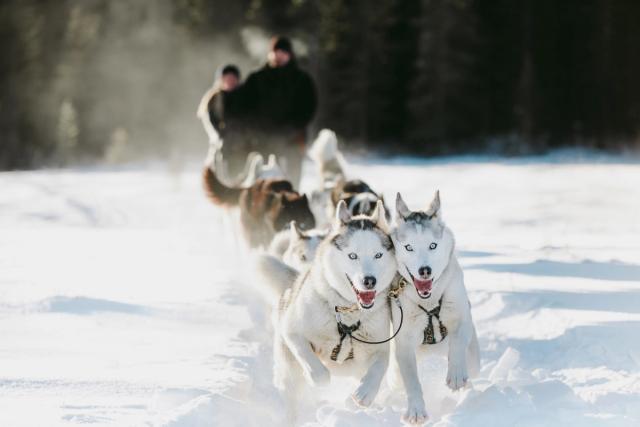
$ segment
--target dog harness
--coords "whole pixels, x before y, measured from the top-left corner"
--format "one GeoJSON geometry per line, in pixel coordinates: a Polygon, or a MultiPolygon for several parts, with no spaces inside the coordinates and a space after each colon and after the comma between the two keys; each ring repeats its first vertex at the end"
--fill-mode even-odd
{"type": "Polygon", "coordinates": [[[337,361],[339,356],[342,349],[343,341],[349,336],[349,346],[350,348],[347,357],[343,361],[349,360],[354,358],[353,348],[352,333],[359,329],[361,322],[359,321],[352,325],[347,325],[338,320],[337,323],[337,327],[340,338],[339,342],[332,350],[330,358],[334,361],[337,361]]]}
{"type": "Polygon", "coordinates": [[[441,297],[436,307],[430,310],[426,309],[420,305],[417,306],[423,311],[424,311],[428,318],[428,323],[424,331],[424,336],[422,344],[435,344],[444,340],[448,333],[447,329],[441,321],[439,316],[442,302],[442,297],[441,297]],[[439,340],[435,333],[434,320],[437,322],[438,331],[440,336],[439,340]]]}
{"type": "Polygon", "coordinates": [[[355,323],[351,325],[343,324],[341,313],[358,311],[357,303],[347,307],[335,306],[336,320],[338,333],[340,338],[338,343],[332,350],[330,358],[334,361],[341,363],[354,358],[353,347],[353,340],[366,344],[373,345],[387,343],[397,336],[402,326],[403,320],[403,311],[398,296],[398,289],[393,288],[388,291],[389,301],[394,300],[400,311],[400,322],[398,328],[393,335],[386,339],[381,341],[365,341],[352,334],[359,329],[361,325],[360,319],[355,323]],[[348,347],[349,349],[346,357],[342,358],[341,355],[343,348],[343,342],[349,336],[348,347]]]}
{"type": "MultiPolygon", "coordinates": [[[[424,330],[424,336],[422,344],[426,344],[430,345],[442,342],[448,333],[446,326],[441,321],[439,316],[442,303],[443,297],[441,296],[436,307],[428,310],[418,304],[418,307],[427,315],[428,321],[427,325],[424,330]],[[435,333],[434,319],[436,321],[439,334],[439,338],[435,333]]],[[[399,285],[395,294],[400,294],[409,283],[402,276],[399,281],[399,285]]]]}

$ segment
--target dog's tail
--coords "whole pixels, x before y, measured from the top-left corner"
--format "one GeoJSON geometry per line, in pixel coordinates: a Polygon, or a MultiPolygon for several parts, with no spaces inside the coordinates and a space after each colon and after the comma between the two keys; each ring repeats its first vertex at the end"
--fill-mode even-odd
{"type": "Polygon", "coordinates": [[[222,183],[217,177],[214,169],[210,166],[205,166],[203,173],[203,185],[206,196],[216,205],[230,207],[238,204],[242,189],[240,188],[229,187],[222,183]]]}
{"type": "Polygon", "coordinates": [[[345,172],[347,164],[338,147],[338,141],[335,132],[328,129],[322,129],[319,133],[308,152],[308,155],[313,161],[319,169],[321,176],[321,188],[333,188],[340,181],[345,180],[345,172]]]}
{"type": "Polygon", "coordinates": [[[326,163],[335,159],[338,152],[338,143],[336,133],[328,129],[322,129],[309,150],[309,155],[316,163],[326,163]]]}
{"type": "Polygon", "coordinates": [[[297,270],[287,265],[276,257],[266,254],[256,256],[255,267],[258,273],[264,280],[265,286],[260,285],[260,291],[270,303],[276,303],[282,295],[285,290],[293,286],[299,275],[297,270]]]}

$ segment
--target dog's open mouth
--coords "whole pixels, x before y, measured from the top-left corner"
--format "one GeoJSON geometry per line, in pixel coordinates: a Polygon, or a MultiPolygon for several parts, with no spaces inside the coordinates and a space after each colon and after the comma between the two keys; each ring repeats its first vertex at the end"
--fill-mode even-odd
{"type": "Polygon", "coordinates": [[[432,280],[419,280],[415,278],[413,278],[413,282],[417,292],[420,297],[424,299],[429,298],[431,295],[432,284],[432,280]]]}
{"type": "Polygon", "coordinates": [[[375,301],[376,291],[374,290],[369,290],[363,291],[356,288],[351,280],[347,274],[347,278],[351,286],[355,293],[359,303],[362,308],[367,309],[373,307],[375,301]]]}
{"type": "Polygon", "coordinates": [[[425,299],[429,298],[431,295],[432,285],[433,283],[431,279],[423,280],[418,279],[413,276],[408,268],[408,267],[404,266],[412,279],[415,288],[420,298],[425,299]]]}

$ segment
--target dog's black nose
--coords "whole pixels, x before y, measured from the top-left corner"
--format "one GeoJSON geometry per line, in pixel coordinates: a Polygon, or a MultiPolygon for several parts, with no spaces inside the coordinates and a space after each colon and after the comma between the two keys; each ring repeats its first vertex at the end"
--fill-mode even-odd
{"type": "Polygon", "coordinates": [[[431,275],[432,270],[430,266],[423,266],[419,268],[419,275],[424,278],[429,277],[427,276],[431,275]]]}
{"type": "Polygon", "coordinates": [[[371,289],[375,287],[376,283],[376,278],[372,276],[366,276],[365,278],[364,276],[363,284],[366,289],[371,289]]]}

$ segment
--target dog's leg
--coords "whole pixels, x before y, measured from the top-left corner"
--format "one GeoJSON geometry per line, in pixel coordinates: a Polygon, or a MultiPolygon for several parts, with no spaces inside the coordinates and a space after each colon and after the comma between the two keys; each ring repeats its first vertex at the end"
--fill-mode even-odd
{"type": "Polygon", "coordinates": [[[467,364],[470,376],[473,377],[477,376],[480,370],[480,352],[478,340],[477,335],[475,328],[472,323],[471,327],[472,329],[472,335],[471,340],[467,349],[467,364]]]}
{"type": "Polygon", "coordinates": [[[417,425],[423,425],[428,419],[428,415],[425,406],[422,388],[419,380],[417,367],[415,343],[405,335],[404,339],[400,338],[396,344],[395,356],[400,371],[407,395],[407,410],[401,419],[406,423],[417,425]]]}
{"type": "Polygon", "coordinates": [[[284,392],[291,387],[292,383],[291,366],[290,362],[292,357],[285,345],[279,332],[277,330],[274,334],[273,355],[274,360],[273,383],[274,385],[279,391],[284,392]]]}
{"type": "Polygon", "coordinates": [[[323,386],[328,384],[330,380],[330,374],[328,370],[313,352],[309,341],[301,335],[286,331],[283,335],[284,340],[290,350],[302,368],[303,374],[308,382],[314,386],[323,386]]]}
{"type": "Polygon", "coordinates": [[[373,357],[373,361],[360,383],[358,387],[352,396],[353,399],[357,405],[364,407],[370,406],[378,392],[383,378],[386,372],[389,360],[389,356],[388,345],[386,350],[376,352],[376,353],[373,357]]]}
{"type": "Polygon", "coordinates": [[[459,267],[452,278],[452,283],[445,289],[441,306],[441,318],[447,328],[448,332],[449,347],[448,352],[448,370],[446,380],[448,387],[455,391],[465,386],[469,378],[467,359],[467,353],[474,331],[472,319],[470,311],[469,301],[464,284],[462,275],[462,271],[459,267]]]}
{"type": "Polygon", "coordinates": [[[280,333],[277,330],[274,335],[274,364],[273,381],[274,385],[282,394],[284,401],[286,415],[287,425],[295,426],[298,415],[297,401],[300,393],[303,380],[300,376],[300,369],[293,356],[287,347],[280,333]]]}
{"type": "Polygon", "coordinates": [[[453,390],[457,390],[465,386],[469,377],[467,363],[467,349],[470,343],[472,335],[472,324],[470,319],[465,319],[458,322],[453,327],[449,334],[448,371],[446,380],[448,387],[453,390]]]}

